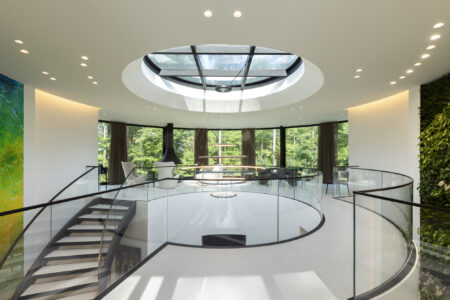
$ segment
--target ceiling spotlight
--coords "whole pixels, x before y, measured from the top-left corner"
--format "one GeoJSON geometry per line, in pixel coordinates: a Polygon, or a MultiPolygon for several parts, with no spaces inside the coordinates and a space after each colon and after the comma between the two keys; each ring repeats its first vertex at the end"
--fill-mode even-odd
{"type": "Polygon", "coordinates": [[[357,73],[362,72],[362,69],[360,68],[358,69],[356,69],[356,71],[357,73]]]}
{"type": "Polygon", "coordinates": [[[91,75],[87,76],[87,78],[92,80],[93,78],[93,76],[89,76],[91,75]]]}
{"type": "Polygon", "coordinates": [[[415,66],[419,66],[423,64],[420,62],[418,62],[413,65],[415,66]]]}
{"type": "Polygon", "coordinates": [[[87,64],[85,63],[80,63],[80,66],[85,67],[87,67],[87,64]]]}
{"type": "Polygon", "coordinates": [[[145,108],[148,109],[149,107],[150,106],[146,105],[145,108]]]}
{"type": "Polygon", "coordinates": [[[235,12],[234,10],[233,16],[236,18],[240,18],[242,16],[242,12],[240,10],[236,10],[235,12]]]}
{"type": "Polygon", "coordinates": [[[216,86],[215,90],[217,91],[215,92],[226,93],[231,92],[232,88],[231,86],[223,85],[218,85],[220,86],[216,86]]]}
{"type": "Polygon", "coordinates": [[[304,107],[302,106],[297,107],[300,109],[301,109],[304,107]]]}
{"type": "Polygon", "coordinates": [[[211,10],[208,10],[204,11],[204,16],[207,18],[209,18],[213,16],[213,14],[211,10]]]}
{"type": "Polygon", "coordinates": [[[431,50],[435,48],[437,46],[433,45],[430,45],[425,49],[430,50],[431,50]]]}
{"type": "Polygon", "coordinates": [[[354,77],[355,79],[360,78],[360,75],[355,75],[354,77]]]}
{"type": "Polygon", "coordinates": [[[399,79],[405,79],[407,77],[403,76],[400,76],[399,79]]]}
{"type": "Polygon", "coordinates": [[[157,108],[158,107],[153,107],[153,111],[154,109],[156,112],[157,108]]]}
{"type": "Polygon", "coordinates": [[[430,39],[431,40],[436,40],[440,38],[441,36],[439,34],[435,34],[431,36],[430,39]]]}
{"type": "Polygon", "coordinates": [[[21,49],[20,52],[24,54],[29,54],[30,52],[29,51],[25,49],[21,49]]]}
{"type": "Polygon", "coordinates": [[[86,60],[86,62],[89,58],[86,56],[81,56],[82,61],[83,60],[86,60]]]}
{"type": "Polygon", "coordinates": [[[392,85],[394,85],[398,82],[394,81],[391,81],[390,84],[392,85]]]}
{"type": "Polygon", "coordinates": [[[296,109],[293,107],[289,109],[292,111],[294,111],[296,109]]]}
{"type": "Polygon", "coordinates": [[[426,53],[422,55],[421,58],[424,59],[428,58],[430,55],[431,54],[426,53]]]}
{"type": "Polygon", "coordinates": [[[14,40],[15,43],[19,44],[23,44],[25,43],[21,40],[16,40],[18,39],[14,40]]]}
{"type": "Polygon", "coordinates": [[[440,28],[445,25],[444,24],[443,22],[439,22],[435,24],[434,24],[433,28],[435,29],[440,28]]]}
{"type": "Polygon", "coordinates": [[[44,75],[48,75],[50,74],[46,71],[45,71],[40,72],[44,75]]]}
{"type": "Polygon", "coordinates": [[[93,80],[92,84],[97,85],[98,85],[98,82],[94,81],[93,80]]]}
{"type": "Polygon", "coordinates": [[[57,80],[56,79],[55,77],[50,77],[49,79],[53,81],[57,80]]]}
{"type": "Polygon", "coordinates": [[[412,73],[415,71],[413,69],[409,69],[405,72],[408,74],[412,73]]]}

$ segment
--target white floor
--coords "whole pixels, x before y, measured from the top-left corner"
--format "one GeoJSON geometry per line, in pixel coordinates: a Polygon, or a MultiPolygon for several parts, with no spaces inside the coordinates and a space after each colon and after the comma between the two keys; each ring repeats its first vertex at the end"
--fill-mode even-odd
{"type": "MultiPolygon", "coordinates": [[[[168,246],[139,269],[105,297],[105,299],[171,299],[196,300],[215,299],[219,300],[312,299],[346,299],[352,296],[353,272],[353,217],[351,204],[324,196],[321,204],[326,218],[324,226],[313,234],[291,242],[270,246],[234,249],[208,249],[172,246],[168,246]]],[[[402,265],[406,256],[406,245],[402,236],[394,226],[379,216],[363,209],[357,209],[357,222],[358,226],[357,237],[357,291],[362,292],[373,288],[393,275],[402,265]]]]}

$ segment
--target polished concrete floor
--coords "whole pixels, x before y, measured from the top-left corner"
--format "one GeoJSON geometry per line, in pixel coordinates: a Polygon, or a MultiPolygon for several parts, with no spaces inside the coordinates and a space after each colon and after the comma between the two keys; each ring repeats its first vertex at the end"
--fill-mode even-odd
{"type": "MultiPolygon", "coordinates": [[[[226,300],[305,299],[347,299],[352,296],[353,274],[353,206],[347,202],[333,199],[325,194],[321,204],[326,220],[324,225],[313,234],[293,241],[276,245],[250,248],[230,249],[209,249],[174,246],[168,246],[141,267],[105,297],[105,299],[167,299],[200,300],[209,299],[226,300]]],[[[366,209],[357,208],[356,219],[357,228],[356,269],[357,279],[356,283],[357,293],[366,291],[378,285],[394,274],[402,265],[406,257],[406,243],[399,231],[389,222],[366,209]]]]}

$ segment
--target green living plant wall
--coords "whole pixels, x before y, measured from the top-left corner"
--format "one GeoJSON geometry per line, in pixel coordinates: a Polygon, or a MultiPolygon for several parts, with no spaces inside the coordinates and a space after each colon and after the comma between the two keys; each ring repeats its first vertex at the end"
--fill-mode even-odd
{"type": "MultiPolygon", "coordinates": [[[[420,182],[419,189],[422,203],[436,207],[450,209],[450,86],[450,74],[421,87],[421,106],[420,110],[421,118],[420,153],[420,182]]],[[[450,299],[450,214],[428,209],[421,209],[420,218],[421,222],[419,231],[421,236],[420,289],[421,300],[450,299]]]]}
{"type": "MultiPolygon", "coordinates": [[[[0,74],[0,211],[5,211],[23,207],[23,123],[24,119],[23,102],[23,84],[20,83],[0,74]]],[[[20,213],[11,215],[0,217],[0,259],[2,259],[23,229],[23,214],[20,213]]],[[[22,276],[23,268],[23,248],[19,242],[10,257],[15,256],[8,263],[8,269],[3,268],[0,275],[5,276],[9,279],[22,276]]],[[[1,280],[0,289],[0,298],[8,297],[14,282],[10,281],[1,280]]]]}

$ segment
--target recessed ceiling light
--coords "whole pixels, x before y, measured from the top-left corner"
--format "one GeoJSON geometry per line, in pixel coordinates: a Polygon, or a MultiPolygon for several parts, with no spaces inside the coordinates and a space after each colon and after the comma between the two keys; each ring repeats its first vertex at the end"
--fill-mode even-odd
{"type": "Polygon", "coordinates": [[[87,76],[88,79],[93,79],[93,76],[89,76],[91,75],[87,76]]]}
{"type": "Polygon", "coordinates": [[[360,68],[358,69],[356,69],[356,71],[357,73],[362,72],[362,69],[360,68]]]}
{"type": "Polygon", "coordinates": [[[157,110],[157,108],[155,107],[153,107],[153,110],[157,110]]]}
{"type": "Polygon", "coordinates": [[[82,61],[83,60],[86,60],[86,62],[89,58],[86,56],[81,56],[82,61]]]}
{"type": "Polygon", "coordinates": [[[431,50],[435,48],[437,46],[433,45],[430,45],[425,49],[430,50],[431,50]]]}
{"type": "Polygon", "coordinates": [[[445,25],[444,24],[443,22],[439,22],[435,24],[434,24],[433,28],[438,29],[436,28],[440,28],[445,25]]]}
{"type": "Polygon", "coordinates": [[[16,40],[18,39],[14,40],[15,43],[19,44],[23,44],[25,43],[21,40],[16,40]]]}
{"type": "Polygon", "coordinates": [[[423,64],[420,62],[418,62],[413,65],[415,66],[419,66],[423,64]]]}
{"type": "Polygon", "coordinates": [[[422,55],[421,58],[424,59],[428,58],[430,55],[431,54],[426,53],[422,55]]]}
{"type": "Polygon", "coordinates": [[[25,49],[21,49],[20,52],[24,54],[29,54],[30,52],[29,51],[25,49]]]}
{"type": "Polygon", "coordinates": [[[415,71],[413,69],[409,69],[405,72],[408,74],[412,73],[415,71]]]}
{"type": "Polygon", "coordinates": [[[85,63],[80,63],[80,66],[85,67],[87,67],[87,64],[85,63]]]}
{"type": "Polygon", "coordinates": [[[304,107],[302,106],[297,107],[300,109],[301,109],[304,107]]]}
{"type": "Polygon", "coordinates": [[[149,107],[150,106],[146,105],[145,108],[148,109],[149,107]]]}
{"type": "Polygon", "coordinates": [[[360,78],[360,75],[355,75],[354,77],[355,79],[360,78]]]}
{"type": "Polygon", "coordinates": [[[213,14],[211,10],[205,10],[204,12],[204,16],[207,18],[209,18],[213,16],[213,14]]]}
{"type": "Polygon", "coordinates": [[[390,84],[392,85],[394,85],[398,82],[394,81],[391,81],[390,84]]]}
{"type": "Polygon", "coordinates": [[[93,80],[92,84],[97,85],[98,85],[98,82],[94,81],[93,80]]]}
{"type": "Polygon", "coordinates": [[[399,79],[405,79],[407,77],[403,76],[400,76],[399,79]]]}
{"type": "Polygon", "coordinates": [[[44,75],[48,75],[50,74],[46,71],[45,71],[40,72],[44,75]]]}
{"type": "Polygon", "coordinates": [[[53,81],[57,80],[56,79],[55,77],[50,77],[49,79],[53,81]]]}
{"type": "Polygon", "coordinates": [[[430,39],[431,40],[436,40],[440,38],[441,36],[439,34],[435,34],[431,36],[430,39]]]}
{"type": "Polygon", "coordinates": [[[242,16],[242,12],[240,10],[236,10],[235,12],[234,10],[233,16],[236,18],[240,18],[242,16]]]}
{"type": "Polygon", "coordinates": [[[292,107],[292,108],[289,109],[292,111],[294,111],[296,109],[292,107]]]}

